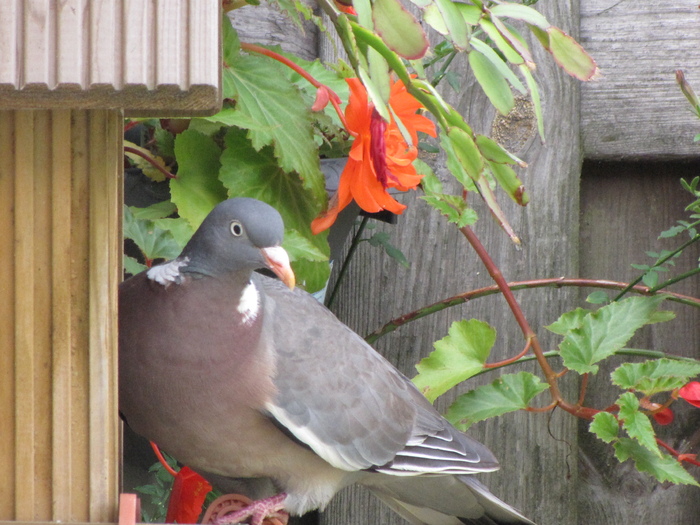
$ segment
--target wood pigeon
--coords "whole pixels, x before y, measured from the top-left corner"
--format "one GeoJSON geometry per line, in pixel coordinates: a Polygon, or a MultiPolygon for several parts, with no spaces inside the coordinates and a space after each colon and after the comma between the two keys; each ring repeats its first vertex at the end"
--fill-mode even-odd
{"type": "Polygon", "coordinates": [[[237,490],[257,500],[246,513],[231,517],[261,523],[266,514],[283,509],[296,516],[325,506],[338,490],[353,483],[363,484],[413,525],[490,524],[533,524],[490,492],[470,474],[497,470],[498,462],[486,447],[457,430],[441,416],[409,380],[309,294],[296,288],[287,253],[280,247],[284,229],[280,214],[268,204],[249,198],[235,198],[222,202],[209,214],[178,258],[154,267],[123,282],[119,291],[119,405],[128,426],[226,490],[237,490]],[[280,281],[253,271],[264,268],[274,271],[280,281]]]}

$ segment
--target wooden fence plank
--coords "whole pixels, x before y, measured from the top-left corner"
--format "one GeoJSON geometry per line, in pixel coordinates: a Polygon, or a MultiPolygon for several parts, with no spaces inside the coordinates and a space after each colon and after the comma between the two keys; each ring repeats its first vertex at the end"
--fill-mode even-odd
{"type": "MultiPolygon", "coordinates": [[[[531,135],[523,139],[515,135],[520,130],[502,126],[500,139],[517,145],[514,152],[530,164],[522,176],[533,200],[524,211],[504,198],[499,199],[512,223],[523,239],[523,250],[517,250],[483,209],[476,230],[508,280],[576,274],[578,263],[578,191],[581,159],[578,116],[579,84],[560,71],[545,52],[536,52],[538,85],[542,88],[548,146],[543,146],[531,135]]],[[[404,199],[410,205],[395,227],[380,227],[392,234],[391,242],[401,249],[411,262],[411,269],[402,269],[391,259],[363,243],[357,253],[335,309],[340,318],[362,334],[375,329],[385,321],[429,303],[490,283],[487,273],[461,235],[411,194],[404,199]]],[[[542,524],[573,524],[577,522],[576,488],[577,476],[571,460],[576,457],[576,420],[560,413],[549,416],[518,413],[475,425],[468,433],[489,446],[502,463],[501,471],[479,477],[495,494],[522,510],[527,515],[542,524]]],[[[454,308],[409,324],[377,342],[377,348],[410,376],[416,375],[414,365],[432,349],[432,342],[446,335],[452,320],[477,318],[491,323],[499,333],[492,360],[517,354],[525,344],[503,299],[499,296],[454,308]]],[[[322,516],[323,524],[404,523],[374,503],[362,490],[349,488],[322,516]]],[[[491,133],[495,113],[463,63],[453,65],[460,79],[459,93],[443,86],[446,98],[462,112],[477,132],[491,133]]],[[[579,294],[574,290],[543,290],[518,296],[533,327],[542,334],[541,326],[552,322],[564,309],[572,307],[579,294]]],[[[546,2],[537,4],[551,22],[575,36],[579,18],[574,2],[546,2]]],[[[442,157],[434,165],[442,181],[449,180],[442,157]]],[[[469,380],[469,387],[494,380],[494,376],[469,380]]],[[[450,394],[437,401],[443,411],[455,396],[450,394]]],[[[571,393],[574,385],[564,385],[564,392],[571,393]]],[[[546,347],[549,339],[544,334],[543,342],[546,347]]]]}
{"type": "MultiPolygon", "coordinates": [[[[688,217],[683,209],[691,200],[690,195],[680,188],[679,177],[691,178],[697,175],[700,164],[645,163],[590,163],[585,164],[582,186],[581,259],[581,276],[591,278],[605,278],[627,282],[640,275],[630,264],[648,264],[654,261],[645,252],[672,249],[687,240],[687,236],[657,240],[658,234],[673,225],[675,220],[688,217]]],[[[580,458],[581,480],[579,501],[583,522],[599,525],[632,525],[658,523],[694,523],[700,514],[700,502],[697,487],[661,485],[647,475],[637,472],[629,461],[620,465],[612,456],[611,448],[588,432],[586,424],[580,426],[580,458]]],[[[676,320],[646,328],[628,344],[633,348],[649,348],[700,359],[700,315],[696,308],[663,304],[664,309],[675,310],[676,320]]],[[[674,423],[665,427],[657,427],[660,437],[684,453],[700,453],[700,411],[681,401],[672,405],[676,416],[674,423]]],[[[621,390],[609,383],[609,373],[622,362],[621,358],[603,364],[599,373],[591,378],[586,401],[590,406],[605,407],[614,403],[621,390]]],[[[675,263],[673,274],[679,274],[696,266],[700,254],[700,246],[695,245],[675,263]]],[[[695,278],[675,285],[670,290],[700,297],[700,282],[695,278]]],[[[697,473],[697,468],[690,467],[691,471],[697,473]]]]}
{"type": "Polygon", "coordinates": [[[603,78],[582,86],[581,105],[581,119],[584,151],[586,158],[599,159],[682,157],[697,156],[697,146],[692,140],[698,129],[698,120],[689,110],[689,105],[676,84],[674,70],[685,69],[689,80],[697,89],[700,84],[700,34],[698,30],[700,11],[696,0],[675,0],[671,3],[661,0],[646,0],[642,2],[620,2],[616,0],[586,0],[581,3],[581,42],[595,58],[602,69],[603,78]]]}

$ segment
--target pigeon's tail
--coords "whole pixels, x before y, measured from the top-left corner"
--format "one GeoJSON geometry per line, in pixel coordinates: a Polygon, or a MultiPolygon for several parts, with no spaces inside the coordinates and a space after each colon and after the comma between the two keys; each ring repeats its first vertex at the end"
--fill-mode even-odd
{"type": "Polygon", "coordinates": [[[366,484],[375,495],[413,525],[535,525],[533,522],[489,492],[485,486],[471,476],[382,476],[382,480],[375,479],[366,484]]]}

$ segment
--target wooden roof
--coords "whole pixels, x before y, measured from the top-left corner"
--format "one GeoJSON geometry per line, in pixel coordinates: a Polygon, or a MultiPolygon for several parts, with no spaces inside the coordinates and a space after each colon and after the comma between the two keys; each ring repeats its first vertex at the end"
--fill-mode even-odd
{"type": "Polygon", "coordinates": [[[65,0],[57,3],[44,0],[26,0],[0,3],[0,109],[40,109],[53,108],[86,109],[123,108],[128,116],[189,115],[215,113],[220,105],[220,2],[205,0],[65,0]]]}

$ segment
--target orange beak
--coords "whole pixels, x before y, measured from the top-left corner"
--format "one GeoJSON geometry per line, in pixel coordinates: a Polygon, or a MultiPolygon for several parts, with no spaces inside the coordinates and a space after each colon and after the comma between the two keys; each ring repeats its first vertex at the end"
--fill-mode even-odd
{"type": "Polygon", "coordinates": [[[291,289],[294,289],[296,280],[295,281],[295,276],[291,268],[288,253],[280,246],[264,248],[261,251],[268,267],[271,270],[279,277],[281,281],[291,289]]]}

